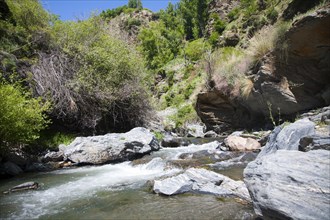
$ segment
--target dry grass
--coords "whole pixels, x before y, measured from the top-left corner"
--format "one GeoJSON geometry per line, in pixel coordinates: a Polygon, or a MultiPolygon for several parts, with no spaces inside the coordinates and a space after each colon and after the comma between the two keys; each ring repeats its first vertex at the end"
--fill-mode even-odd
{"type": "Polygon", "coordinates": [[[282,51],[284,55],[286,54],[287,42],[284,41],[284,36],[286,32],[291,24],[292,23],[283,22],[281,22],[273,26],[267,26],[262,29],[251,38],[249,47],[247,49],[247,54],[252,57],[253,61],[254,62],[258,62],[268,53],[276,48],[278,48],[282,51]]]}
{"type": "Polygon", "coordinates": [[[245,78],[244,78],[242,82],[241,80],[240,92],[241,96],[246,99],[248,98],[252,90],[254,85],[251,79],[245,78]]]}

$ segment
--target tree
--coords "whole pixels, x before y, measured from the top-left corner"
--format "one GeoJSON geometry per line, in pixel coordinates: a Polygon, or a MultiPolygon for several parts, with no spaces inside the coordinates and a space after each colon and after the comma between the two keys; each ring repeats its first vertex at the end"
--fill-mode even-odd
{"type": "Polygon", "coordinates": [[[180,13],[184,23],[184,27],[186,38],[187,40],[196,39],[197,39],[204,36],[205,34],[205,27],[209,16],[208,9],[209,0],[181,0],[179,4],[179,7],[180,13]]]}
{"type": "Polygon", "coordinates": [[[129,0],[128,5],[129,8],[133,8],[142,9],[143,8],[141,0],[129,0]]]}
{"type": "Polygon", "coordinates": [[[48,122],[46,118],[44,113],[49,107],[49,105],[42,102],[40,98],[31,98],[29,93],[23,91],[19,86],[15,86],[7,84],[0,82],[0,153],[1,154],[8,150],[9,148],[14,147],[21,144],[25,144],[31,142],[39,137],[39,131],[46,127],[48,122]]]}

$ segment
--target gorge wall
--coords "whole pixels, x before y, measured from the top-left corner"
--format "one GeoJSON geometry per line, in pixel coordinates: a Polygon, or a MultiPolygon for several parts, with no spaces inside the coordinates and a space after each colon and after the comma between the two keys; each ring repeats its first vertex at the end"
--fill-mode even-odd
{"type": "Polygon", "coordinates": [[[207,125],[208,129],[217,129],[221,131],[231,128],[253,127],[262,122],[269,120],[271,113],[273,117],[292,118],[296,117],[297,113],[320,107],[325,106],[330,104],[330,22],[330,6],[328,3],[315,12],[302,18],[296,20],[285,34],[284,36],[286,48],[278,47],[264,56],[255,66],[250,69],[248,77],[253,83],[253,87],[249,95],[245,98],[241,97],[232,98],[221,91],[215,90],[203,92],[198,95],[196,109],[203,122],[207,125]]]}

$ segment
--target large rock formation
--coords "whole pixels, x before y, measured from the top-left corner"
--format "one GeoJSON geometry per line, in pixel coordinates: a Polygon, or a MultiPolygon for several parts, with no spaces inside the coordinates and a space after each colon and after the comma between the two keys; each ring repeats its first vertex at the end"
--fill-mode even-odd
{"type": "Polygon", "coordinates": [[[322,150],[310,151],[306,153],[298,151],[279,150],[272,154],[266,155],[248,164],[244,172],[244,180],[248,188],[257,214],[263,216],[263,219],[328,219],[330,215],[330,211],[329,207],[330,201],[330,187],[329,183],[330,175],[330,151],[322,150]]]}
{"type": "Polygon", "coordinates": [[[275,118],[278,114],[282,117],[294,118],[297,112],[301,112],[320,107],[325,106],[330,104],[330,34],[330,5],[328,4],[312,14],[306,16],[294,22],[292,26],[286,33],[284,38],[288,48],[278,48],[265,56],[252,71],[249,77],[253,83],[253,87],[250,94],[247,98],[239,98],[233,99],[228,95],[221,91],[216,90],[200,93],[197,98],[196,111],[206,125],[208,129],[219,129],[223,131],[229,128],[237,128],[254,126],[268,118],[271,113],[275,118]]]}
{"type": "Polygon", "coordinates": [[[330,200],[330,187],[329,183],[330,175],[330,151],[322,150],[313,150],[306,152],[297,151],[306,142],[305,138],[315,135],[314,123],[305,118],[284,127],[277,126],[270,135],[267,143],[256,159],[248,164],[244,171],[244,181],[250,193],[256,213],[266,219],[327,219],[330,214],[329,204],[330,200]]]}
{"type": "Polygon", "coordinates": [[[139,127],[133,129],[126,133],[113,133],[101,136],[83,137],[78,137],[68,146],[61,149],[64,150],[64,157],[69,160],[76,163],[85,164],[102,164],[110,162],[115,162],[128,160],[140,157],[151,152],[152,151],[159,150],[159,145],[153,134],[144,128],[139,127]]]}

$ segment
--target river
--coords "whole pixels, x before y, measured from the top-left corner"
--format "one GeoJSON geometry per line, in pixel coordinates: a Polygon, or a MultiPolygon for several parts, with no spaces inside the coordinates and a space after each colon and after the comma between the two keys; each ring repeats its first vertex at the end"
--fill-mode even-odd
{"type": "MultiPolygon", "coordinates": [[[[169,161],[178,160],[181,153],[190,153],[202,150],[215,150],[213,145],[204,144],[200,146],[191,144],[187,147],[171,148],[164,148],[137,161],[99,166],[93,166],[63,169],[50,172],[28,173],[13,179],[1,180],[0,192],[5,191],[14,186],[25,182],[32,181],[38,182],[41,186],[37,190],[25,191],[7,194],[0,194],[0,219],[199,219],[247,219],[254,214],[252,205],[243,203],[233,198],[220,198],[210,195],[187,194],[172,196],[162,196],[153,193],[150,186],[152,180],[182,172],[184,168],[173,166],[169,161]]],[[[241,179],[243,166],[226,167],[215,171],[230,175],[233,179],[241,179]]]]}

